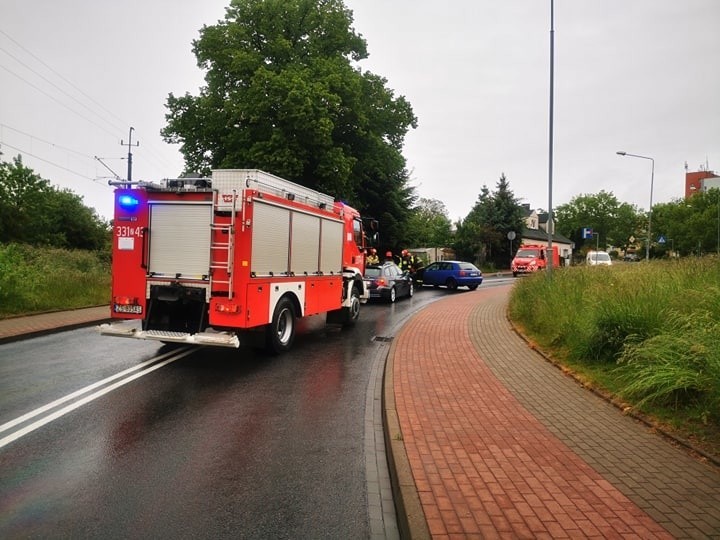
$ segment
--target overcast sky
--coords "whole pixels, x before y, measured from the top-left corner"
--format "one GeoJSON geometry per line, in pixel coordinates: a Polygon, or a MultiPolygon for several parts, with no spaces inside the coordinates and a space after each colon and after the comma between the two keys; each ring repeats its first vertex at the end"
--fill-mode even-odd
{"type": "MultiPolygon", "coordinates": [[[[5,162],[20,152],[25,163],[57,186],[70,188],[106,218],[112,218],[112,189],[107,186],[108,167],[123,178],[127,176],[128,135],[132,127],[133,179],[153,180],[178,175],[184,166],[177,147],[165,144],[159,134],[165,123],[167,94],[197,93],[204,80],[190,48],[201,27],[222,20],[229,0],[127,0],[113,3],[94,0],[0,0],[0,142],[5,162]]],[[[367,40],[370,57],[359,66],[386,78],[388,87],[411,102],[419,125],[407,135],[404,153],[418,196],[444,201],[452,220],[467,216],[484,184],[492,190],[504,172],[516,197],[533,208],[548,208],[550,48],[550,0],[345,0],[355,17],[354,29],[367,40]]],[[[720,168],[720,0],[555,0],[555,82],[553,206],[564,204],[579,195],[610,191],[621,201],[648,209],[652,163],[648,160],[615,155],[618,150],[655,158],[653,203],[666,202],[683,196],[686,161],[690,171],[720,168]]]]}

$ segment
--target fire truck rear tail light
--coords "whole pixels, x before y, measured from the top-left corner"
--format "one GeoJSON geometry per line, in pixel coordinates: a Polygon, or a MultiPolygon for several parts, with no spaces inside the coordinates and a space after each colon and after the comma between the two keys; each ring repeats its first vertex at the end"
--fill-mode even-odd
{"type": "Polygon", "coordinates": [[[134,305],[138,304],[137,299],[138,298],[133,297],[121,296],[117,296],[119,297],[114,297],[114,303],[117,305],[134,305]]]}
{"type": "Polygon", "coordinates": [[[234,314],[239,312],[239,305],[232,303],[230,304],[216,304],[216,311],[223,313],[227,313],[234,314]]]}

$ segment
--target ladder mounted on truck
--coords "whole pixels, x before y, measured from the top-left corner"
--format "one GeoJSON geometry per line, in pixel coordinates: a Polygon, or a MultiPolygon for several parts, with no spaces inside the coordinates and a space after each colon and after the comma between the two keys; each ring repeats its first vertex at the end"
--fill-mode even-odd
{"type": "Polygon", "coordinates": [[[228,298],[232,299],[234,294],[233,290],[233,267],[235,243],[235,231],[237,212],[237,203],[236,190],[232,190],[233,198],[232,208],[230,212],[229,223],[218,223],[219,214],[225,211],[219,210],[219,200],[220,196],[218,191],[214,189],[213,198],[213,205],[212,220],[210,224],[212,240],[210,247],[210,290],[213,290],[213,284],[223,284],[228,286],[228,298]],[[227,274],[227,280],[219,280],[215,278],[213,270],[224,270],[227,274]],[[215,238],[218,234],[227,236],[227,242],[220,242],[215,238]]]}

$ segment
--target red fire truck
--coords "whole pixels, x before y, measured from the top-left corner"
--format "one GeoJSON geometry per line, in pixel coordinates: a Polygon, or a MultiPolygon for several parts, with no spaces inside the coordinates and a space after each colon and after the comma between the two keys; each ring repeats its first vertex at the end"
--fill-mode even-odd
{"type": "Polygon", "coordinates": [[[175,343],[239,347],[241,342],[258,345],[258,336],[271,353],[281,353],[292,347],[298,317],[327,313],[327,323],[352,324],[359,316],[360,304],[366,302],[369,296],[363,282],[365,243],[376,236],[377,221],[369,221],[366,229],[359,212],[329,196],[256,169],[213,170],[211,178],[165,180],[161,184],[116,182],[112,272],[111,318],[123,320],[100,326],[100,334],[175,343]]]}
{"type": "MultiPolygon", "coordinates": [[[[519,274],[533,273],[539,270],[544,270],[547,266],[547,259],[546,255],[547,249],[547,245],[538,245],[527,244],[521,245],[511,263],[511,270],[515,278],[519,274]]],[[[552,264],[553,268],[558,268],[560,264],[559,252],[557,245],[552,245],[552,264]]]]}

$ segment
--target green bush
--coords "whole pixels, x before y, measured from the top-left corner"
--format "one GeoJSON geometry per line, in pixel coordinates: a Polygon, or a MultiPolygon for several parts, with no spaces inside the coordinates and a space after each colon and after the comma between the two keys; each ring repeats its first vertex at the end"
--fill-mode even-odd
{"type": "Polygon", "coordinates": [[[0,245],[0,317],[14,315],[106,304],[109,303],[110,287],[110,273],[107,253],[87,251],[36,247],[20,244],[0,245]]]}

